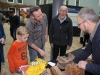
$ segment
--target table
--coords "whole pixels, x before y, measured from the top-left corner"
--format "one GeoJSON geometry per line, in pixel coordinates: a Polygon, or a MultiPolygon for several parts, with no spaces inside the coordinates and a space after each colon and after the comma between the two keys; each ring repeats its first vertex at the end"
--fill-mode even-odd
{"type": "MultiPolygon", "coordinates": [[[[84,51],[80,48],[76,50],[71,52],[74,56],[77,56],[80,52],[84,51]]],[[[85,71],[85,75],[95,75],[90,73],[86,71],[85,71]]],[[[52,59],[54,60],[49,60],[52,62],[57,63],[56,59],[52,59]]],[[[47,65],[47,68],[51,68],[51,66],[49,65],[47,65]]],[[[68,54],[65,54],[66,57],[68,57],[68,54]]],[[[65,70],[60,70],[63,71],[65,70]]]]}

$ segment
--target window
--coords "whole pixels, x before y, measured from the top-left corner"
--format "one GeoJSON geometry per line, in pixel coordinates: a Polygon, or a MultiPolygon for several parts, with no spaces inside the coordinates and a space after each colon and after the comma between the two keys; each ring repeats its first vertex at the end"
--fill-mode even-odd
{"type": "Polygon", "coordinates": [[[36,5],[39,5],[40,0],[36,0],[36,5]]]}
{"type": "Polygon", "coordinates": [[[66,5],[68,5],[69,0],[66,0],[66,5]]]}
{"type": "Polygon", "coordinates": [[[100,5],[100,0],[99,1],[99,7],[100,5]]]}
{"type": "Polygon", "coordinates": [[[17,3],[23,4],[23,0],[17,0],[17,3]]]}
{"type": "Polygon", "coordinates": [[[44,4],[46,4],[46,0],[44,0],[44,4]]]}
{"type": "Polygon", "coordinates": [[[16,8],[12,7],[7,9],[9,10],[13,10],[16,15],[16,8]]]}
{"type": "Polygon", "coordinates": [[[79,6],[79,0],[76,0],[76,6],[79,6]]]}
{"type": "Polygon", "coordinates": [[[53,0],[47,0],[46,4],[52,4],[53,2],[53,0]]]}
{"type": "Polygon", "coordinates": [[[7,2],[12,3],[14,3],[14,0],[7,0],[7,2]]]}

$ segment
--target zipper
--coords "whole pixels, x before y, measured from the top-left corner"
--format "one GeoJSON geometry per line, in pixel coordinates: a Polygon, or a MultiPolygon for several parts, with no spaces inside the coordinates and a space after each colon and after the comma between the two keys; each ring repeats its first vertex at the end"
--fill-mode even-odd
{"type": "Polygon", "coordinates": [[[62,40],[60,40],[61,28],[62,28],[60,23],[60,29],[59,40],[59,44],[60,46],[60,41],[62,40]]]}

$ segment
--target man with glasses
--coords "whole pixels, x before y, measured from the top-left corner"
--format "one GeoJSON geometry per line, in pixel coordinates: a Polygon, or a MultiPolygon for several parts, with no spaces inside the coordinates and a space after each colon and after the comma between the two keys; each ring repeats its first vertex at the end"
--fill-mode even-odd
{"type": "Polygon", "coordinates": [[[83,22],[77,25],[79,26],[86,21],[83,21],[83,22]]]}
{"type": "Polygon", "coordinates": [[[88,43],[85,49],[77,56],[75,58],[73,61],[75,62],[73,63],[78,63],[78,67],[83,69],[91,73],[91,74],[88,75],[100,75],[100,20],[99,22],[98,17],[93,9],[88,7],[84,7],[86,8],[83,8],[79,11],[77,19],[78,24],[78,28],[80,28],[84,33],[88,33],[90,36],[88,43]],[[85,61],[92,53],[92,57],[93,63],[91,64],[85,61]]]}
{"type": "Polygon", "coordinates": [[[46,14],[42,13],[41,8],[38,6],[34,6],[30,7],[30,18],[27,23],[26,26],[29,31],[28,46],[29,44],[28,50],[29,48],[30,62],[37,58],[38,56],[38,58],[42,58],[45,57],[46,54],[45,53],[44,49],[45,41],[47,41],[48,35],[48,23],[46,14]]]}
{"type": "Polygon", "coordinates": [[[69,50],[72,44],[73,29],[72,24],[72,20],[68,17],[67,12],[68,14],[68,8],[67,7],[63,5],[63,7],[62,5],[59,9],[58,15],[53,18],[51,23],[50,28],[49,34],[50,38],[48,39],[50,39],[50,43],[52,50],[53,59],[56,59],[58,55],[63,56],[66,54],[66,50],[69,50]]]}

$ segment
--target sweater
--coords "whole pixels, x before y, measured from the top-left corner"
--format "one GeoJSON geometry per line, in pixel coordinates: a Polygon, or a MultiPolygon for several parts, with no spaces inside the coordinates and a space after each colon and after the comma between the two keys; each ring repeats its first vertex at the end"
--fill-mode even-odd
{"type": "Polygon", "coordinates": [[[14,73],[14,71],[19,69],[19,67],[23,65],[27,65],[28,64],[27,51],[27,43],[26,42],[22,42],[14,41],[11,46],[8,53],[8,62],[11,74],[12,73],[14,73]]]}
{"type": "Polygon", "coordinates": [[[85,50],[82,51],[79,55],[75,57],[74,62],[77,63],[81,60],[83,60],[87,59],[87,57],[91,54],[92,54],[92,58],[93,62],[91,65],[90,63],[86,64],[86,70],[96,75],[100,75],[100,24],[99,24],[97,29],[91,42],[90,39],[88,43],[88,44],[85,49],[85,50]]]}

